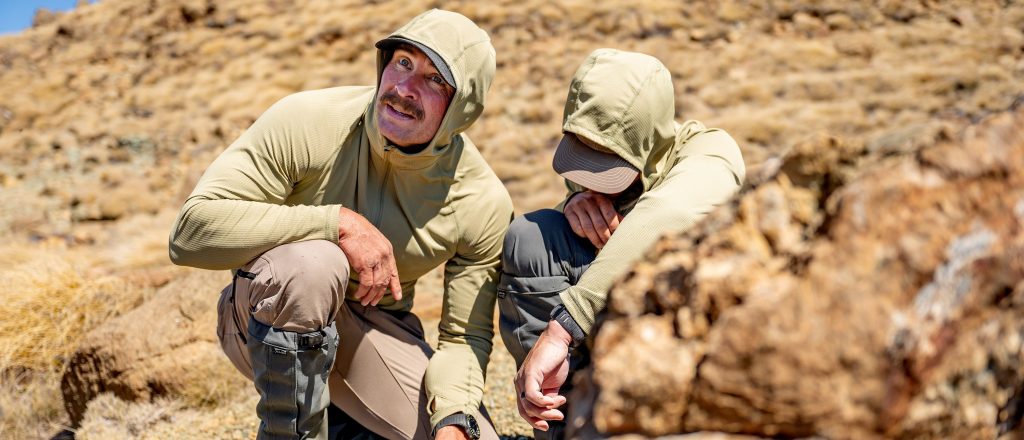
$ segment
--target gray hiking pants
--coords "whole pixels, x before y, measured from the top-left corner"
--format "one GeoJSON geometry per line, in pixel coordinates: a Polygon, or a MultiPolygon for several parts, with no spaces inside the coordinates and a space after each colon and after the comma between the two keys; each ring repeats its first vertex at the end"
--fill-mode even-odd
{"type": "MultiPolygon", "coordinates": [[[[506,347],[515,359],[518,369],[547,325],[551,310],[561,302],[558,294],[577,282],[596,256],[596,249],[587,239],[575,236],[562,212],[550,209],[528,213],[513,220],[505,237],[502,261],[502,271],[498,289],[498,300],[500,312],[499,325],[500,333],[506,347]]],[[[573,373],[589,363],[589,353],[584,345],[570,353],[570,370],[568,378],[559,393],[565,395],[571,390],[573,373]]],[[[561,422],[550,422],[548,432],[533,430],[537,439],[559,439],[564,437],[565,424],[561,422]]],[[[562,407],[563,413],[568,414],[567,408],[562,407]]]]}

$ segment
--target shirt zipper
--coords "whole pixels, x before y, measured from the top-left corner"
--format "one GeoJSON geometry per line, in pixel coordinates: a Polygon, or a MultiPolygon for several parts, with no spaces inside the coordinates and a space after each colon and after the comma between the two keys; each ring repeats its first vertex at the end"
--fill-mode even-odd
{"type": "Polygon", "coordinates": [[[391,151],[394,147],[390,145],[384,145],[384,157],[385,165],[383,182],[378,195],[377,214],[373,224],[379,228],[381,224],[383,213],[383,200],[389,180],[391,164],[387,157],[391,154],[391,151]]]}

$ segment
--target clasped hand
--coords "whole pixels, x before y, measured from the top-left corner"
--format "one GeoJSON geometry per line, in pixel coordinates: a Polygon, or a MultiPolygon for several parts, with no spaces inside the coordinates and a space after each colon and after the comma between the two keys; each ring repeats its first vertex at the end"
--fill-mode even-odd
{"type": "Polygon", "coordinates": [[[596,248],[601,249],[606,245],[612,234],[619,225],[623,218],[615,209],[611,199],[608,195],[588,190],[577,194],[570,198],[562,209],[574,233],[579,236],[588,239],[596,248]]]}
{"type": "Polygon", "coordinates": [[[342,206],[340,212],[338,229],[339,233],[338,244],[348,259],[351,269],[358,274],[360,284],[355,296],[362,305],[377,305],[389,288],[396,302],[403,297],[396,263],[391,243],[378,229],[363,216],[342,206]]]}
{"type": "Polygon", "coordinates": [[[569,372],[568,356],[570,343],[572,339],[568,332],[555,321],[549,321],[548,326],[528,354],[514,380],[515,387],[518,394],[517,405],[520,416],[530,423],[534,428],[546,431],[549,427],[548,421],[564,420],[564,414],[558,408],[565,404],[567,398],[557,393],[566,380],[569,372]]]}

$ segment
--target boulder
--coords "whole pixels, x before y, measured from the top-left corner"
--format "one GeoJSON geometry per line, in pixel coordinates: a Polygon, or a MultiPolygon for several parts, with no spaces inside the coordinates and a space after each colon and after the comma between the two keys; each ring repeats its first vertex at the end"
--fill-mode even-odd
{"type": "Polygon", "coordinates": [[[661,436],[700,431],[773,437],[882,438],[995,438],[1001,435],[1020,435],[1024,404],[1024,185],[1024,109],[1011,109],[975,124],[959,123],[961,128],[935,131],[931,142],[903,151],[883,153],[845,144],[843,140],[823,138],[751,173],[753,182],[730,204],[719,208],[691,231],[662,239],[611,292],[608,307],[594,335],[592,368],[580,375],[580,393],[570,421],[578,434],[661,436]]]}
{"type": "Polygon", "coordinates": [[[141,306],[90,331],[72,357],[62,378],[61,385],[65,406],[74,427],[82,423],[89,401],[103,393],[111,393],[122,400],[151,402],[158,397],[181,397],[194,404],[214,403],[244,387],[244,377],[236,372],[220,349],[216,334],[216,307],[220,289],[229,281],[224,272],[182,271],[185,275],[161,288],[141,306]]]}

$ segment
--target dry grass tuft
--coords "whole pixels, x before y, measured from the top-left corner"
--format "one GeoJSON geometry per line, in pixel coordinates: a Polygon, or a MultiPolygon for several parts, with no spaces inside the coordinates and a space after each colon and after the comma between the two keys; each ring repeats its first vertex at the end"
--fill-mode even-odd
{"type": "Polygon", "coordinates": [[[197,409],[183,400],[162,398],[151,402],[126,402],[109,393],[99,396],[90,403],[85,422],[76,432],[76,438],[80,440],[177,439],[209,438],[214,439],[250,439],[255,437],[255,430],[258,423],[254,411],[256,400],[254,396],[247,399],[238,399],[215,407],[197,409]]]}
{"type": "Polygon", "coordinates": [[[36,371],[59,371],[68,357],[78,345],[79,338],[105,320],[139,304],[143,298],[118,277],[109,276],[90,278],[70,262],[59,260],[46,265],[40,265],[0,275],[0,284],[11,288],[0,306],[0,315],[5,317],[0,323],[0,371],[14,368],[36,371]]]}
{"type": "Polygon", "coordinates": [[[120,278],[113,276],[91,277],[71,253],[26,248],[16,249],[6,248],[2,260],[16,263],[0,275],[0,286],[4,286],[4,299],[0,304],[0,373],[3,379],[0,388],[0,438],[47,438],[58,432],[66,421],[59,386],[66,362],[86,333],[106,320],[140,304],[144,299],[146,289],[135,288],[120,278]]]}
{"type": "Polygon", "coordinates": [[[61,398],[60,383],[60,375],[53,372],[20,372],[8,371],[0,374],[0,439],[32,439],[37,438],[48,439],[66,427],[67,419],[61,398]]]}

